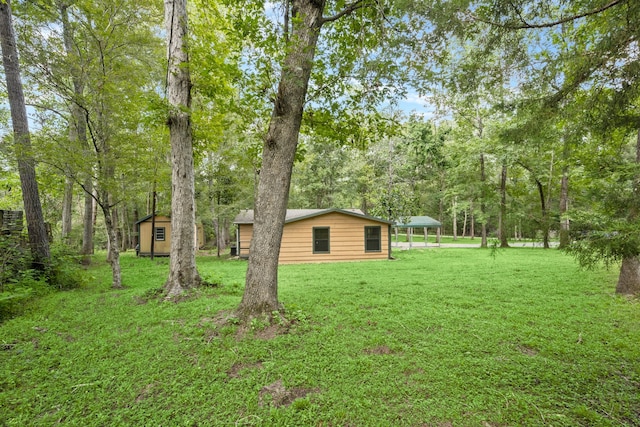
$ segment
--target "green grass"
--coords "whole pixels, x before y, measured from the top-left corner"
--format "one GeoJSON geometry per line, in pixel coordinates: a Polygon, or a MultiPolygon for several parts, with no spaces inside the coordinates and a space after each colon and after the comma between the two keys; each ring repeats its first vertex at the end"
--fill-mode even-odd
{"type": "MultiPolygon", "coordinates": [[[[395,261],[281,266],[279,295],[290,317],[297,319],[287,334],[268,339],[236,336],[237,325],[217,326],[216,313],[235,308],[240,301],[246,262],[199,258],[200,274],[223,285],[198,291],[198,297],[175,304],[151,298],[167,277],[168,259],[138,259],[125,255],[122,260],[125,291],[109,289],[110,272],[104,263],[88,271],[93,277],[90,287],[45,296],[24,315],[0,324],[0,425],[137,426],[279,425],[284,426],[501,426],[509,425],[598,426],[640,425],[640,306],[636,300],[615,296],[615,271],[582,271],[563,253],[538,249],[508,249],[491,258],[490,251],[477,249],[434,249],[397,252],[395,261]]],[[[261,336],[260,325],[256,325],[255,336],[261,336]]]]}
{"type": "MultiPolygon", "coordinates": [[[[466,237],[458,236],[455,240],[452,235],[442,235],[440,242],[442,244],[476,244],[479,246],[481,242],[481,238],[476,236],[477,237],[464,236],[466,237]]],[[[424,236],[422,232],[417,231],[411,237],[412,242],[416,242],[424,243],[424,236]]],[[[515,239],[511,238],[507,241],[516,243],[519,242],[538,242],[542,246],[542,239],[515,239]]],[[[429,230],[427,241],[430,244],[435,244],[437,241],[437,237],[434,231],[429,230]]],[[[405,233],[398,233],[398,242],[408,242],[407,237],[405,233]]],[[[489,245],[493,241],[497,241],[495,236],[493,237],[489,237],[489,245]]],[[[392,241],[396,243],[396,236],[392,232],[392,241]]]]}

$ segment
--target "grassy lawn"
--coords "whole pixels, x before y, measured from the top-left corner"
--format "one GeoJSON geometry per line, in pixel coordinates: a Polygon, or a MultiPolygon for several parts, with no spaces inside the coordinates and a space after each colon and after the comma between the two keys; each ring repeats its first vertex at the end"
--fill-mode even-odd
{"type": "MultiPolygon", "coordinates": [[[[458,236],[455,240],[452,235],[442,235],[440,243],[443,244],[476,244],[479,246],[481,243],[481,237],[458,236]]],[[[424,243],[424,236],[421,231],[413,234],[411,240],[415,243],[424,243]]],[[[534,240],[530,239],[508,239],[509,241],[514,243],[523,242],[539,242],[542,246],[542,239],[538,239],[534,240]]],[[[430,230],[427,241],[430,244],[435,244],[437,241],[437,237],[435,233],[430,230]]],[[[407,236],[403,233],[398,233],[398,242],[408,242],[407,236]]],[[[396,242],[396,238],[395,234],[392,234],[392,240],[394,244],[396,242]]],[[[489,237],[489,242],[497,241],[495,237],[489,237]]]]}
{"type": "Polygon", "coordinates": [[[235,308],[241,299],[246,262],[199,258],[201,275],[221,282],[221,286],[202,289],[197,297],[178,303],[159,302],[152,296],[167,277],[168,259],[138,259],[127,254],[122,258],[125,291],[109,289],[110,272],[104,263],[86,272],[94,277],[90,287],[45,296],[23,316],[0,325],[0,426],[56,425],[75,426],[244,426],[514,426],[605,426],[640,425],[640,303],[614,295],[616,271],[580,271],[572,259],[554,250],[516,249],[501,250],[494,259],[486,249],[436,249],[396,252],[394,261],[281,266],[280,273],[280,299],[295,322],[286,334],[269,338],[259,323],[245,337],[238,337],[236,325],[217,326],[217,313],[235,308]]]}

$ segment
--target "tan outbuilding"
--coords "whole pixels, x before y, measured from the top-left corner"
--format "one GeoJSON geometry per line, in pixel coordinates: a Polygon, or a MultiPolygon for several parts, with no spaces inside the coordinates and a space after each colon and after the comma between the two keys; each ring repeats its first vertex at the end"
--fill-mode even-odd
{"type": "MultiPolygon", "coordinates": [[[[391,255],[391,222],[379,218],[368,216],[358,209],[292,209],[287,210],[280,251],[279,263],[301,263],[388,259],[391,255]]],[[[250,248],[253,231],[254,215],[253,210],[242,210],[233,222],[237,225],[237,255],[242,258],[249,258],[250,248]]]]}
{"type": "MultiPolygon", "coordinates": [[[[155,215],[155,221],[153,215],[149,215],[139,220],[136,224],[139,235],[139,247],[137,251],[139,256],[151,256],[151,244],[153,235],[153,252],[154,256],[169,256],[171,244],[171,217],[163,215],[155,215]],[[154,231],[152,234],[152,227],[154,227],[154,231]]],[[[204,229],[202,224],[196,224],[196,230],[194,242],[196,249],[201,248],[204,244],[204,229]]]]}

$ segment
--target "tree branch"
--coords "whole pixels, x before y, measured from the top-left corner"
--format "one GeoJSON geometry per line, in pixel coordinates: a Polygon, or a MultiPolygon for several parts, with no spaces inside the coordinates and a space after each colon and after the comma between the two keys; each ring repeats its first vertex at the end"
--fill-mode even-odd
{"type": "Polygon", "coordinates": [[[582,18],[598,14],[603,12],[615,6],[626,3],[629,0],[612,0],[611,2],[598,8],[589,11],[566,17],[555,21],[537,24],[527,22],[520,13],[516,9],[519,19],[524,23],[521,25],[516,25],[504,24],[483,19],[474,14],[469,13],[468,15],[471,19],[494,26],[512,30],[525,29],[533,29],[550,28],[559,25],[582,18]]]}
{"type": "Polygon", "coordinates": [[[363,0],[356,0],[351,4],[347,6],[343,10],[332,16],[322,18],[321,23],[322,24],[335,21],[345,16],[350,14],[359,9],[372,5],[373,4],[363,0]]]}

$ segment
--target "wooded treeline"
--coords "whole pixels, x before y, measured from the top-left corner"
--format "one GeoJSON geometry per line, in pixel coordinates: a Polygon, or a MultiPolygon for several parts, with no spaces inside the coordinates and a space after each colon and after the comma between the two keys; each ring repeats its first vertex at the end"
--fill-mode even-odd
{"type": "MultiPolygon", "coordinates": [[[[547,243],[555,236],[585,264],[637,260],[639,252],[640,124],[638,76],[640,72],[640,5],[630,0],[528,1],[354,1],[283,0],[278,2],[193,0],[188,3],[189,32],[187,45],[191,92],[189,110],[193,133],[196,219],[204,225],[209,247],[225,248],[232,240],[232,219],[240,209],[253,208],[256,199],[275,214],[276,187],[288,188],[287,160],[271,167],[272,159],[293,158],[290,190],[282,201],[291,208],[360,208],[368,214],[390,219],[426,214],[442,221],[444,234],[477,237],[479,245],[494,237],[506,247],[508,238],[537,238],[547,243]],[[412,107],[407,100],[419,98],[431,111],[412,107]],[[279,152],[287,140],[289,154],[279,152]]],[[[172,71],[168,71],[161,1],[152,0],[14,0],[12,4],[32,136],[28,154],[6,132],[0,153],[0,209],[21,210],[23,206],[17,162],[25,154],[35,158],[44,220],[51,225],[54,241],[67,243],[86,256],[117,241],[119,251],[136,247],[135,221],[151,213],[155,198],[157,212],[171,214],[171,161],[167,118],[171,109],[165,95],[172,71]]],[[[2,112],[3,128],[9,129],[8,113],[2,112]]]]}

